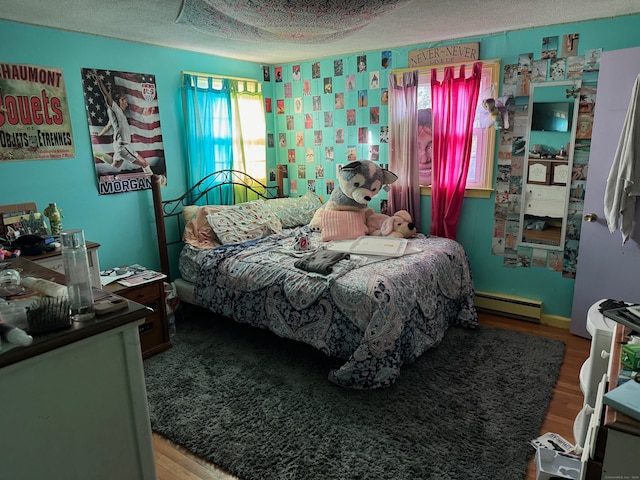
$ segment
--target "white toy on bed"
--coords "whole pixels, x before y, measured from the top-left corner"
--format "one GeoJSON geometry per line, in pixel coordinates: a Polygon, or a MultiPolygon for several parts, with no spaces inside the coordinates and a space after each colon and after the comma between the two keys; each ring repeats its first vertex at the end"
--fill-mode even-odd
{"type": "Polygon", "coordinates": [[[366,223],[369,235],[394,237],[401,238],[412,238],[417,232],[415,225],[409,212],[405,210],[400,210],[391,216],[379,213],[373,213],[373,209],[368,209],[366,216],[366,223]]]}

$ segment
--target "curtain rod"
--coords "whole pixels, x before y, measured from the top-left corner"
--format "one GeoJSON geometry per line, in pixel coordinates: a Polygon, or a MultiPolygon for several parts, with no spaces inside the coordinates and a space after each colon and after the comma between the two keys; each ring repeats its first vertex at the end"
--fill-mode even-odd
{"type": "Polygon", "coordinates": [[[466,61],[461,62],[445,64],[425,66],[407,67],[408,68],[395,69],[390,72],[397,75],[415,70],[422,72],[426,71],[430,72],[432,68],[440,69],[449,66],[457,67],[461,65],[473,64],[477,61],[483,62],[483,64],[500,64],[500,59],[495,58],[493,59],[482,59],[469,62],[470,61],[466,61]]]}
{"type": "Polygon", "coordinates": [[[222,75],[213,74],[189,71],[182,71],[181,74],[183,75],[187,74],[192,75],[207,77],[222,79],[225,79],[241,81],[256,82],[260,83],[260,81],[256,79],[237,77],[222,75]]]}

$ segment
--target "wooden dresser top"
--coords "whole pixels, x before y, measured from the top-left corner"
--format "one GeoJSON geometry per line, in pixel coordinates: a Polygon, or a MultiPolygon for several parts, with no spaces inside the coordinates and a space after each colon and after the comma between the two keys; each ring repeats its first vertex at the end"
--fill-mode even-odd
{"type": "MultiPolygon", "coordinates": [[[[0,368],[7,366],[70,344],[107,331],[136,321],[141,322],[149,314],[148,307],[128,300],[128,307],[115,313],[102,316],[97,316],[93,319],[80,323],[74,323],[68,328],[59,331],[43,334],[34,335],[34,341],[29,347],[16,347],[0,353],[0,368]]],[[[49,280],[62,284],[66,284],[64,275],[44,267],[30,260],[20,257],[8,259],[3,262],[9,264],[7,268],[17,269],[23,277],[30,276],[49,280]]],[[[94,300],[108,294],[102,290],[94,288],[94,300]]]]}

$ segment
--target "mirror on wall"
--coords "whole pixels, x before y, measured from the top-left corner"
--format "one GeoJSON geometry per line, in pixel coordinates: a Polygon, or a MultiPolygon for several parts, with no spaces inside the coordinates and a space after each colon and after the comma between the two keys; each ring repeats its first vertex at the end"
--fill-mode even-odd
{"type": "Polygon", "coordinates": [[[528,108],[528,127],[527,131],[518,240],[519,245],[548,249],[562,249],[564,245],[570,184],[581,81],[568,81],[537,83],[531,84],[528,108]]]}

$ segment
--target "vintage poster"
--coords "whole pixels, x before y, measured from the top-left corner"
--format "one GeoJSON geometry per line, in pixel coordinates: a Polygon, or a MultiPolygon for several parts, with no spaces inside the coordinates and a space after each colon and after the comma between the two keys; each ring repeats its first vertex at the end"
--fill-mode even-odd
{"type": "Polygon", "coordinates": [[[58,68],[18,64],[0,63],[0,162],[6,161],[73,158],[75,154],[74,142],[62,69],[58,68]]]}
{"type": "Polygon", "coordinates": [[[161,175],[163,185],[166,185],[166,169],[155,80],[155,75],[84,68],[82,72],[82,78],[87,118],[91,139],[95,167],[98,183],[99,194],[113,194],[147,189],[151,189],[151,174],[161,175]]]}

